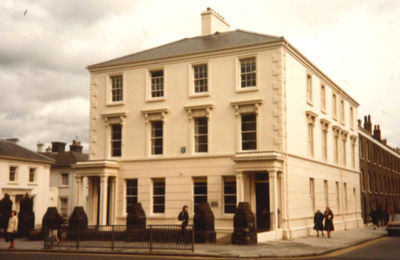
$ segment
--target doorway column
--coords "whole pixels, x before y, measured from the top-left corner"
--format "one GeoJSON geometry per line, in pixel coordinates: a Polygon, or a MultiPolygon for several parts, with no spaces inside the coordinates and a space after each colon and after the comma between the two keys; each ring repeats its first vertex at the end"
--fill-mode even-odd
{"type": "Polygon", "coordinates": [[[240,202],[244,202],[244,185],[243,172],[241,171],[237,171],[236,174],[236,179],[237,197],[237,205],[240,202]]]}
{"type": "Polygon", "coordinates": [[[115,208],[116,202],[116,177],[110,177],[110,187],[111,185],[110,194],[110,200],[109,205],[110,203],[109,210],[109,215],[110,213],[109,220],[109,224],[111,225],[115,224],[115,218],[116,206],[115,208]]]}
{"type": "Polygon", "coordinates": [[[106,225],[107,219],[107,194],[108,180],[108,176],[101,176],[100,179],[100,208],[99,225],[106,225]]]}
{"type": "Polygon", "coordinates": [[[75,176],[76,190],[76,201],[75,206],[83,206],[83,190],[82,177],[78,176],[75,176]]]}
{"type": "Polygon", "coordinates": [[[278,187],[277,174],[277,170],[271,170],[267,172],[269,173],[269,174],[270,194],[272,195],[272,199],[270,200],[271,204],[272,214],[272,230],[277,230],[278,228],[278,187]]]}

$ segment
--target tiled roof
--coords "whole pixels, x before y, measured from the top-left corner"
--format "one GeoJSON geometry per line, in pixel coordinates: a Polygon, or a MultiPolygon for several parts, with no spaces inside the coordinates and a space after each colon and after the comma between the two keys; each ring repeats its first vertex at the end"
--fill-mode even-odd
{"type": "Polygon", "coordinates": [[[35,152],[34,152],[19,145],[13,142],[1,139],[0,140],[0,157],[17,159],[31,161],[39,161],[47,163],[52,163],[55,161],[54,160],[42,154],[35,152]]]}
{"type": "Polygon", "coordinates": [[[107,66],[138,62],[154,59],[170,57],[201,52],[207,51],[211,51],[242,46],[251,44],[266,43],[278,40],[280,37],[262,34],[241,30],[234,30],[236,31],[231,31],[204,36],[200,36],[191,38],[186,38],[150,49],[139,52],[107,61],[88,66],[88,69],[93,69],[107,66]]]}
{"type": "Polygon", "coordinates": [[[55,161],[55,165],[54,163],[53,167],[69,167],[77,162],[83,161],[87,161],[88,159],[88,154],[72,151],[66,151],[64,152],[59,152],[53,153],[55,152],[50,152],[42,153],[45,155],[54,159],[55,161]]]}

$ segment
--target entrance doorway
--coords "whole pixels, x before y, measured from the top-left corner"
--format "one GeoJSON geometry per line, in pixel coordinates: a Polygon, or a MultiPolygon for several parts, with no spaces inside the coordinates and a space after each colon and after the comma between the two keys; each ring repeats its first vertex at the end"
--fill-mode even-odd
{"type": "Polygon", "coordinates": [[[256,173],[255,178],[255,182],[256,204],[256,216],[257,230],[258,232],[269,231],[270,229],[270,213],[269,190],[269,177],[267,172],[260,173],[256,173]]]}

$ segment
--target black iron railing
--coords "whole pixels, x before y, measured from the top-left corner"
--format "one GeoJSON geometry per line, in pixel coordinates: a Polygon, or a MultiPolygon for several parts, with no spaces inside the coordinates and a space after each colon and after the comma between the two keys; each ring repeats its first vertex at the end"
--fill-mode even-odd
{"type": "Polygon", "coordinates": [[[180,225],[147,225],[145,229],[127,229],[127,225],[113,225],[109,226],[90,226],[86,229],[72,229],[67,226],[61,226],[58,230],[57,235],[59,242],[53,237],[51,237],[51,231],[45,230],[44,249],[59,248],[110,248],[111,250],[118,249],[147,249],[151,251],[154,249],[160,249],[189,250],[194,251],[194,234],[192,225],[188,225],[185,230],[182,230],[180,225]]]}

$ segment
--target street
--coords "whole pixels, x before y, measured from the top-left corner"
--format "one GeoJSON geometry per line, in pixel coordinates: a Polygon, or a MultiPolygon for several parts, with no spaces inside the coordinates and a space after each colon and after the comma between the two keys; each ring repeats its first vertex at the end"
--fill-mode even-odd
{"type": "MultiPolygon", "coordinates": [[[[309,259],[330,260],[334,259],[347,260],[361,259],[374,260],[396,260],[400,259],[400,237],[386,237],[381,239],[338,251],[334,252],[322,257],[296,258],[278,258],[281,259],[309,259]]],[[[60,260],[103,260],[126,259],[213,259],[209,257],[205,257],[169,256],[147,255],[128,255],[106,254],[86,254],[82,253],[78,254],[60,253],[37,253],[9,251],[0,252],[0,260],[51,260],[55,259],[60,260]]],[[[231,258],[224,258],[218,257],[217,259],[233,259],[231,258]]]]}

